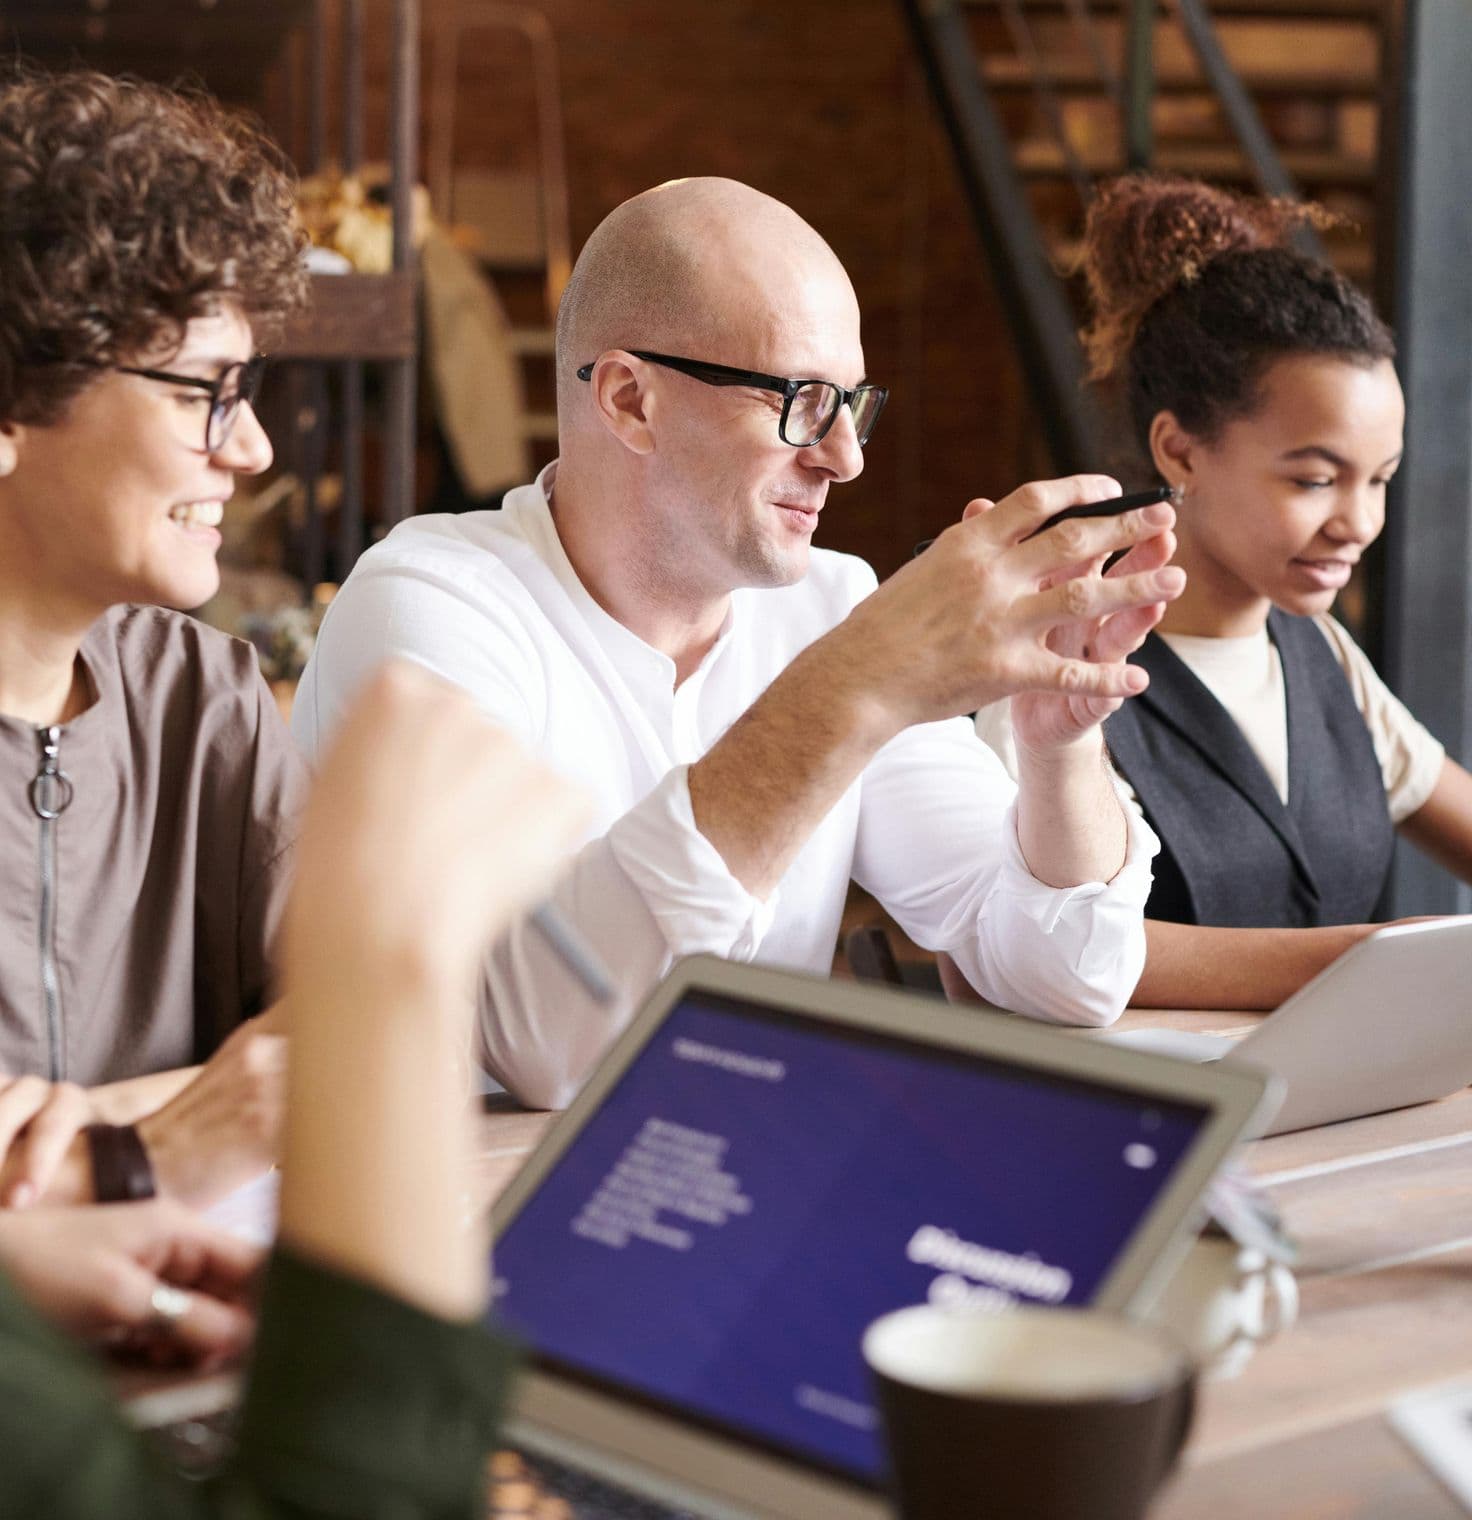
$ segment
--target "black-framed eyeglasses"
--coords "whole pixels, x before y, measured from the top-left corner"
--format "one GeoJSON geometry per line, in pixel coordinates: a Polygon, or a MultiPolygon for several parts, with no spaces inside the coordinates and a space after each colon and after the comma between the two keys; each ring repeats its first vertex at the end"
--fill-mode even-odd
{"type": "MultiPolygon", "coordinates": [[[[849,390],[829,380],[814,378],[785,378],[730,366],[643,350],[627,350],[637,358],[686,374],[711,386],[744,386],[776,392],[784,398],[778,433],[784,443],[800,449],[821,443],[844,405],[850,405],[857,441],[861,447],[868,441],[887,400],[888,388],[863,383],[849,390]]],[[[589,363],[576,370],[577,379],[589,382],[595,363],[589,363]]]]}
{"type": "Polygon", "coordinates": [[[119,372],[169,384],[201,390],[209,394],[211,402],[205,422],[205,451],[212,453],[223,447],[233,429],[242,403],[255,404],[267,362],[265,356],[257,355],[250,359],[230,364],[213,380],[148,368],[120,365],[111,366],[119,372]]]}

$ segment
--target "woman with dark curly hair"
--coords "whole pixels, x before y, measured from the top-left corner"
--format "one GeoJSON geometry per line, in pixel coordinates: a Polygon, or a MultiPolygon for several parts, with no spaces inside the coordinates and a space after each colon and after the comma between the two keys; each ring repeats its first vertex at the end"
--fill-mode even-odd
{"type": "Polygon", "coordinates": [[[1273,1007],[1373,928],[1397,830],[1472,881],[1472,778],[1393,696],[1329,609],[1384,522],[1386,488],[1401,458],[1404,408],[1391,335],[1366,298],[1334,270],[1289,246],[1297,225],[1328,220],[1314,206],[1244,197],[1188,180],[1132,175],[1105,188],[1089,211],[1083,262],[1095,315],[1084,336],[1095,377],[1120,387],[1139,454],[1157,481],[1180,489],[1175,562],[1187,570],[1188,586],[1134,658],[1151,674],[1149,690],[1105,725],[1111,755],[1162,842],[1147,912],[1148,958],[1134,1001],[1157,1006],[1273,1007]]]}
{"type": "Polygon", "coordinates": [[[220,518],[237,476],[264,470],[272,451],[251,406],[261,370],[256,350],[306,293],[292,181],[276,149],[207,99],[94,74],[19,74],[0,85],[0,883],[0,1207],[161,1191],[199,1203],[270,1164],[278,1125],[283,1037],[241,1023],[262,1008],[304,775],[248,647],[169,609],[197,607],[216,590],[220,518]],[[197,1081],[182,1071],[213,1055],[197,1081]]]}

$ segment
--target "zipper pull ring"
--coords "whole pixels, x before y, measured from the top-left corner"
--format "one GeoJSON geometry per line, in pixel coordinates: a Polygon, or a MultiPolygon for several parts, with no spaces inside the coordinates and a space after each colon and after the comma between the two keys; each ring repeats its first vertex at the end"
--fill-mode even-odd
{"type": "Polygon", "coordinates": [[[40,766],[29,786],[29,797],[33,810],[40,819],[47,820],[58,818],[73,801],[74,789],[70,778],[60,765],[59,752],[61,728],[54,725],[38,730],[41,749],[40,766]]]}

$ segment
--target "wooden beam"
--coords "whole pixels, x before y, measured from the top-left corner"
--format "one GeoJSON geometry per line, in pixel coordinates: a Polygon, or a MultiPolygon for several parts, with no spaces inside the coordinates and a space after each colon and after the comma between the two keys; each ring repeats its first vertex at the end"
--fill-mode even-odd
{"type": "MultiPolygon", "coordinates": [[[[1405,460],[1394,481],[1388,505],[1379,650],[1382,670],[1394,690],[1464,765],[1472,759],[1472,430],[1472,283],[1467,276],[1467,249],[1472,246],[1472,200],[1464,191],[1472,149],[1472,6],[1440,0],[1401,0],[1398,107],[1386,124],[1381,223],[1388,233],[1383,245],[1407,404],[1405,460]]],[[[1414,851],[1399,849],[1392,884],[1391,911],[1397,915],[1469,911],[1472,892],[1414,851]]]]}

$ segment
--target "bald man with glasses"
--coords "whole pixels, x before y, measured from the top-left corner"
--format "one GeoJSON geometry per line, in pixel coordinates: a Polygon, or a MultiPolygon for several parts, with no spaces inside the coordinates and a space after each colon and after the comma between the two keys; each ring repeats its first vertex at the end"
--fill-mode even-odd
{"type": "Polygon", "coordinates": [[[977,499],[931,549],[878,588],[867,564],[810,545],[832,488],[856,477],[888,393],[865,375],[857,300],[840,263],[815,231],[786,206],[734,181],[696,178],[658,187],[616,208],[587,241],[560,306],[556,347],[560,458],[493,512],[411,519],[363,557],[329,611],[293,715],[298,741],[313,755],[368,672],[391,654],[413,658],[468,690],[490,715],[598,799],[598,816],[559,882],[553,901],[614,970],[620,995],[598,1006],[525,922],[498,942],[481,969],[479,1054],[487,1069],[531,1105],[564,1106],[672,959],[695,951],[827,972],[850,879],[873,893],[919,944],[948,953],[982,996],[1025,1014],[1074,1024],[1108,1024],[1126,1004],[1144,962],[1143,914],[1155,839],[1121,807],[1104,764],[1099,722],[1145,682],[1125,661],[1181,587],[1167,505],[1030,534],[1057,510],[1118,493],[1117,483],[1099,475],[1027,485],[998,503],[977,499]],[[1021,767],[1015,785],[961,716],[1012,696],[1021,767]],[[1129,554],[1106,579],[1098,567],[1116,549],[1129,554]]]}

